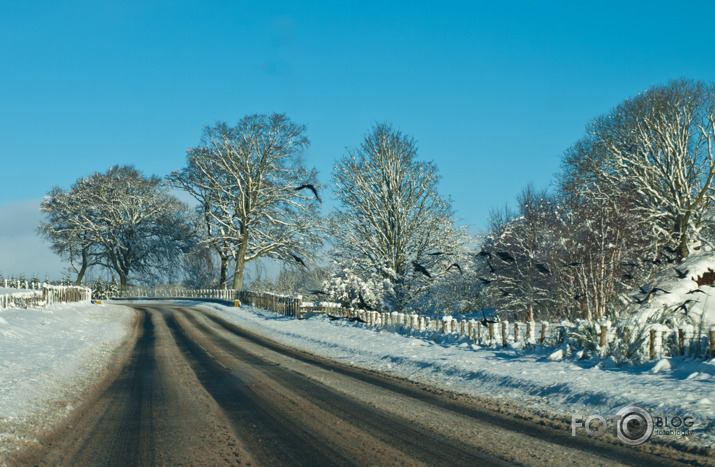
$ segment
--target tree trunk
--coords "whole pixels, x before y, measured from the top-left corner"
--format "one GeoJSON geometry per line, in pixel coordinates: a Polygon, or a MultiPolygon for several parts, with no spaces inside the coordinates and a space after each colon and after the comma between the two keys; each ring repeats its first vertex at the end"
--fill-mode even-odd
{"type": "Polygon", "coordinates": [[[221,262],[220,272],[219,285],[220,289],[225,290],[227,286],[227,278],[228,264],[229,258],[227,255],[219,254],[221,262]]]}
{"type": "Polygon", "coordinates": [[[242,240],[236,259],[236,265],[234,273],[233,288],[235,290],[239,290],[242,288],[243,274],[246,262],[246,254],[248,247],[248,236],[245,227],[243,227],[241,233],[242,240]]]}
{"type": "Polygon", "coordinates": [[[680,236],[678,248],[677,246],[676,251],[679,257],[679,260],[684,258],[688,256],[689,255],[689,251],[687,245],[687,237],[685,234],[681,234],[680,236]]]}
{"type": "Polygon", "coordinates": [[[82,280],[85,273],[88,267],[88,260],[87,249],[86,247],[82,249],[82,263],[81,267],[77,272],[77,276],[76,281],[74,285],[81,286],[82,280]]]}
{"type": "Polygon", "coordinates": [[[243,273],[245,265],[245,256],[239,256],[236,260],[236,265],[234,273],[233,286],[233,290],[240,290],[242,287],[243,273]]]}
{"type": "Polygon", "coordinates": [[[84,274],[85,274],[87,267],[84,263],[77,273],[77,277],[75,283],[76,286],[81,286],[84,274]]]}

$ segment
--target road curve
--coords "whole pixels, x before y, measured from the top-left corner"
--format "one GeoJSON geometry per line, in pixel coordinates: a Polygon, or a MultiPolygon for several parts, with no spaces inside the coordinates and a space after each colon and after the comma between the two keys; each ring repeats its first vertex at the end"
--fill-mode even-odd
{"type": "Polygon", "coordinates": [[[674,461],[616,445],[604,443],[491,412],[412,383],[330,362],[280,345],[250,333],[199,308],[162,304],[132,304],[139,317],[137,337],[131,356],[112,383],[98,397],[78,410],[68,424],[16,458],[18,464],[45,465],[404,465],[675,465],[674,461]]]}

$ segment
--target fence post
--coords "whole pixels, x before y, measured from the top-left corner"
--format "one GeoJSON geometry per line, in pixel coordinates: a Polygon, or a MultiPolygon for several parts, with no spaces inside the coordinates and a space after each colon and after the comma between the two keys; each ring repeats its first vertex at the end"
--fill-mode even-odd
{"type": "Polygon", "coordinates": [[[655,331],[654,329],[650,329],[649,334],[650,334],[649,345],[649,359],[652,360],[655,358],[655,331]]]}
{"type": "Polygon", "coordinates": [[[476,340],[477,344],[481,345],[481,327],[482,323],[481,322],[477,322],[476,325],[476,340]]]}
{"type": "Polygon", "coordinates": [[[507,346],[508,325],[508,321],[504,320],[506,321],[502,321],[502,330],[501,328],[502,334],[502,346],[505,347],[507,346]]]}
{"type": "Polygon", "coordinates": [[[514,322],[514,342],[517,342],[519,339],[519,329],[518,322],[514,322]]]}
{"type": "Polygon", "coordinates": [[[711,326],[709,329],[710,350],[710,358],[715,358],[715,326],[711,326]]]}
{"type": "MultiPolygon", "coordinates": [[[[684,356],[684,336],[683,329],[678,327],[677,332],[678,354],[682,356],[683,354],[684,356]]],[[[711,345],[713,340],[711,336],[711,345]]]]}
{"type": "Polygon", "coordinates": [[[607,333],[608,329],[606,324],[601,322],[600,327],[600,334],[599,347],[604,348],[606,344],[607,337],[607,333]]]}
{"type": "Polygon", "coordinates": [[[654,334],[650,335],[654,338],[654,345],[653,343],[655,357],[659,359],[663,357],[663,351],[662,342],[663,332],[668,328],[663,325],[656,325],[653,330],[654,334]]]}
{"type": "Polygon", "coordinates": [[[540,338],[540,345],[544,346],[543,345],[545,344],[546,330],[547,323],[546,322],[542,322],[540,338]]]}

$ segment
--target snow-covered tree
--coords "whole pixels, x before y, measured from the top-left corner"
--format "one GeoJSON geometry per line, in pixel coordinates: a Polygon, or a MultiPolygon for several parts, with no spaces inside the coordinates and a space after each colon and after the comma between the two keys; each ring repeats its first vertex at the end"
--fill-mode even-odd
{"type": "Polygon", "coordinates": [[[74,222],[77,226],[76,231],[82,233],[84,241],[93,248],[101,264],[117,273],[122,290],[126,289],[131,274],[145,283],[155,283],[176,271],[183,254],[193,245],[193,232],[186,216],[186,207],[168,193],[158,177],[146,177],[131,166],[114,166],[105,173],[95,173],[88,177],[77,180],[73,188],[75,196],[71,202],[77,206],[74,222]]]}
{"type": "Polygon", "coordinates": [[[681,258],[688,255],[690,242],[700,240],[706,223],[706,214],[713,204],[713,178],[715,174],[715,87],[701,82],[679,80],[660,86],[656,86],[633,98],[627,100],[608,114],[595,120],[588,128],[588,138],[592,149],[585,154],[586,158],[578,162],[582,170],[586,170],[597,185],[599,195],[613,196],[623,192],[629,192],[635,202],[635,208],[652,226],[654,235],[665,245],[672,244],[681,258]]]}
{"type": "Polygon", "coordinates": [[[50,242],[52,250],[70,263],[72,269],[76,275],[75,284],[80,286],[84,277],[90,267],[100,264],[101,258],[98,245],[93,239],[90,231],[85,229],[80,214],[87,208],[84,203],[86,194],[76,182],[67,190],[58,186],[53,187],[44,198],[39,209],[45,214],[45,218],[38,227],[38,234],[50,242]]]}
{"type": "Polygon", "coordinates": [[[489,230],[477,261],[481,264],[482,275],[480,281],[488,285],[485,295],[489,298],[489,303],[509,316],[521,319],[532,320],[537,309],[543,313],[551,311],[555,305],[554,284],[554,275],[558,254],[555,248],[554,228],[557,224],[556,201],[544,192],[537,192],[532,186],[528,186],[518,197],[518,213],[512,214],[507,210],[492,213],[489,230]]]}
{"type": "Polygon", "coordinates": [[[306,127],[292,122],[283,114],[245,116],[233,128],[222,122],[205,128],[201,144],[187,151],[187,167],[172,174],[170,179],[197,199],[206,227],[206,242],[215,248],[222,260],[222,266],[227,263],[227,254],[236,261],[232,288],[241,289],[245,264],[265,256],[295,264],[306,263],[314,248],[321,245],[321,220],[318,213],[319,196],[316,170],[309,171],[303,165],[300,154],[310,143],[305,135],[306,127]]]}
{"type": "Polygon", "coordinates": [[[649,224],[634,210],[633,201],[626,195],[616,198],[573,198],[562,192],[561,202],[565,211],[556,230],[558,238],[557,248],[559,252],[560,265],[554,269],[559,306],[570,318],[601,319],[610,309],[621,307],[624,294],[646,281],[654,266],[653,262],[643,260],[648,257],[651,243],[649,224]]]}
{"type": "Polygon", "coordinates": [[[380,278],[380,290],[392,290],[382,297],[382,308],[402,308],[427,288],[432,276],[445,273],[449,263],[450,254],[457,252],[465,242],[461,231],[454,226],[451,202],[439,196],[437,189],[439,177],[434,163],[418,161],[415,140],[386,124],[378,124],[368,134],[359,148],[349,151],[335,166],[333,176],[335,193],[339,203],[332,220],[336,246],[335,257],[348,276],[355,275],[365,283],[375,282],[375,275],[380,278]],[[392,286],[384,288],[382,280],[388,281],[392,286]]]}
{"type": "MultiPolygon", "coordinates": [[[[199,202],[195,209],[200,224],[196,232],[201,232],[201,240],[196,249],[187,259],[185,270],[189,284],[195,285],[217,279],[219,288],[225,289],[228,281],[229,265],[232,256],[234,240],[223,234],[216,217],[221,215],[221,211],[217,210],[214,184],[218,180],[213,180],[203,169],[205,164],[198,164],[207,153],[207,147],[211,144],[210,135],[218,130],[205,128],[201,146],[189,149],[187,153],[187,166],[166,176],[170,184],[187,192],[199,202]],[[213,274],[213,259],[209,253],[210,249],[217,254],[220,266],[218,276],[210,279],[206,274],[213,274]]],[[[230,131],[221,124],[217,124],[225,132],[230,131]]]]}

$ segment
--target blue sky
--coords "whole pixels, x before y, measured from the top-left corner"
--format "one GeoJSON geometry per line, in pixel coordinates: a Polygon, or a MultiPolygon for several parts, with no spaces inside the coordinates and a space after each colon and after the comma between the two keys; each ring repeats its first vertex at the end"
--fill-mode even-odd
{"type": "MultiPolygon", "coordinates": [[[[296,122],[306,124],[312,145],[305,155],[306,163],[319,169],[321,181],[328,184],[334,161],[356,145],[375,122],[387,121],[417,139],[421,158],[435,162],[442,176],[441,193],[452,198],[457,216],[475,232],[484,227],[490,210],[510,202],[527,183],[546,188],[559,170],[561,153],[583,135],[586,123],[648,87],[682,77],[712,82],[715,73],[713,19],[715,2],[604,1],[418,2],[125,1],[121,2],[73,1],[0,1],[0,165],[3,174],[0,192],[0,273],[56,272],[24,258],[17,239],[28,242],[38,218],[35,212],[17,216],[18,206],[30,206],[54,185],[67,186],[79,177],[119,164],[131,164],[148,174],[164,175],[183,166],[186,148],[199,142],[202,126],[220,120],[234,123],[245,114],[283,112],[296,122]]],[[[35,248],[51,255],[39,238],[35,248]]],[[[326,212],[331,207],[330,195],[324,194],[326,212]]]]}

